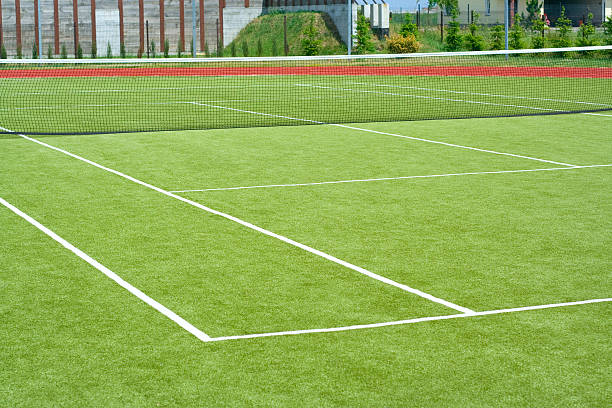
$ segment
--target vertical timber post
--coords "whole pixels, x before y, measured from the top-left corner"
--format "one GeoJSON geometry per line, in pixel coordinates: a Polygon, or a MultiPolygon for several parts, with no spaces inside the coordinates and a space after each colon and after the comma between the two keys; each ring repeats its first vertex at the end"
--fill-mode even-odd
{"type": "MultiPolygon", "coordinates": [[[[505,49],[508,50],[509,48],[509,3],[508,5],[509,0],[504,0],[505,6],[505,49]]],[[[506,59],[508,59],[508,54],[506,54],[506,59]]]]}
{"type": "Polygon", "coordinates": [[[144,11],[144,0],[139,0],[139,46],[138,57],[142,57],[144,50],[145,35],[144,34],[145,30],[144,11]]]}
{"type": "Polygon", "coordinates": [[[223,34],[224,26],[224,17],[223,13],[225,5],[225,0],[219,0],[219,9],[218,30],[217,29],[218,37],[218,45],[222,49],[224,45],[224,38],[223,34]]]}
{"type": "Polygon", "coordinates": [[[287,16],[285,13],[284,18],[284,55],[287,56],[288,56],[289,50],[288,42],[287,29],[287,16]]]}
{"type": "Polygon", "coordinates": [[[120,35],[120,47],[124,49],[125,48],[124,27],[124,17],[123,0],[118,0],[119,17],[120,35]]]}
{"type": "Polygon", "coordinates": [[[160,18],[160,51],[163,53],[165,50],[165,15],[164,4],[164,0],[159,0],[160,18]]]}
{"type": "Polygon", "coordinates": [[[21,19],[20,4],[20,0],[15,0],[16,25],[16,46],[18,50],[21,50],[22,46],[21,19]]]}
{"type": "Polygon", "coordinates": [[[149,22],[147,19],[145,23],[146,27],[146,36],[147,54],[147,58],[150,58],[150,50],[149,31],[149,22]]]}
{"type": "Polygon", "coordinates": [[[180,30],[180,36],[179,43],[180,51],[185,51],[185,31],[184,10],[184,0],[179,0],[179,8],[180,30]]]}
{"type": "Polygon", "coordinates": [[[38,54],[38,58],[42,58],[41,52],[42,46],[40,39],[41,35],[40,24],[40,0],[34,0],[34,21],[35,37],[34,41],[38,54]]]}
{"type": "Polygon", "coordinates": [[[205,50],[206,49],[205,40],[205,31],[204,10],[204,0],[199,0],[199,13],[200,23],[199,27],[200,31],[200,50],[201,52],[205,50]]]}
{"type": "Polygon", "coordinates": [[[441,41],[443,44],[444,40],[444,15],[442,9],[440,12],[440,29],[441,41]]]}
{"type": "Polygon", "coordinates": [[[2,4],[1,0],[0,1],[0,47],[2,46],[3,42],[3,35],[2,18],[2,4]]]}
{"type": "Polygon", "coordinates": [[[196,58],[196,4],[196,0],[191,0],[192,6],[192,57],[196,58]]]}
{"type": "Polygon", "coordinates": [[[75,57],[77,56],[78,52],[79,35],[78,30],[78,7],[77,0],[73,0],[73,27],[74,31],[73,35],[74,39],[74,53],[75,57]]]}
{"type": "Polygon", "coordinates": [[[91,0],[91,27],[92,49],[92,55],[93,57],[93,52],[94,46],[96,49],[96,55],[97,53],[97,46],[96,41],[97,43],[96,32],[96,5],[95,0],[91,0]]]}
{"type": "Polygon", "coordinates": [[[54,0],[54,50],[56,55],[60,53],[60,43],[59,22],[59,11],[58,0],[54,0]]]}

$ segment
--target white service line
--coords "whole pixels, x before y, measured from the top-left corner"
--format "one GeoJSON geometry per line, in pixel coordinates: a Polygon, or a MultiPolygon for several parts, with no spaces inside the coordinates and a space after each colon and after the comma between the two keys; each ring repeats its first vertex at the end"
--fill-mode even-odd
{"type": "Polygon", "coordinates": [[[357,82],[348,82],[352,84],[379,87],[406,89],[420,90],[444,93],[463,94],[468,95],[497,97],[501,98],[518,99],[565,103],[574,104],[580,104],[598,106],[608,107],[612,108],[612,105],[599,103],[577,101],[535,97],[519,96],[496,94],[483,93],[464,91],[447,90],[443,89],[427,88],[408,86],[394,85],[380,84],[357,82]]]}
{"type": "Polygon", "coordinates": [[[211,342],[231,340],[247,339],[267,337],[285,336],[294,335],[337,332],[393,326],[411,324],[432,321],[481,316],[528,311],[563,307],[606,302],[611,302],[612,298],[606,298],[602,299],[594,299],[581,301],[561,303],[504,309],[479,312],[475,312],[470,314],[459,314],[429,317],[419,318],[397,321],[349,326],[318,329],[310,329],[290,331],[264,333],[218,337],[214,337],[207,341],[211,342]]]}
{"type": "Polygon", "coordinates": [[[245,113],[271,117],[275,117],[316,124],[321,124],[372,133],[402,138],[453,147],[500,155],[502,155],[519,158],[560,165],[570,167],[576,167],[576,165],[570,164],[527,156],[490,150],[455,144],[427,139],[408,136],[356,127],[347,125],[328,123],[312,120],[298,118],[287,116],[264,113],[216,105],[192,102],[197,105],[245,113]]]}
{"type": "MultiPolygon", "coordinates": [[[[318,256],[367,276],[371,278],[434,302],[464,313],[474,313],[471,309],[457,305],[453,303],[408,286],[397,282],[335,257],[324,252],[311,247],[270,231],[228,214],[213,209],[150,184],[142,181],[118,171],[107,167],[36,139],[20,134],[19,136],[25,139],[69,156],[93,166],[116,175],[165,195],[183,202],[210,213],[227,219],[268,236],[272,237],[318,256]]],[[[9,130],[0,127],[0,129],[9,130]]]]}
{"type": "Polygon", "coordinates": [[[593,165],[569,167],[562,167],[535,169],[512,170],[498,171],[473,172],[423,175],[377,178],[344,180],[306,183],[282,184],[262,185],[220,188],[197,189],[187,190],[173,190],[169,192],[176,193],[219,191],[266,188],[285,187],[314,186],[320,185],[379,181],[401,180],[410,179],[433,178],[473,175],[498,174],[519,173],[529,172],[552,171],[590,168],[605,167],[612,167],[612,164],[605,164],[601,165],[593,165]]]}
{"type": "Polygon", "coordinates": [[[163,305],[151,298],[140,290],[128,283],[115,273],[49,229],[19,209],[0,197],[0,203],[57,242],[80,258],[141,300],[159,312],[202,341],[209,341],[211,336],[209,336],[163,305]]]}

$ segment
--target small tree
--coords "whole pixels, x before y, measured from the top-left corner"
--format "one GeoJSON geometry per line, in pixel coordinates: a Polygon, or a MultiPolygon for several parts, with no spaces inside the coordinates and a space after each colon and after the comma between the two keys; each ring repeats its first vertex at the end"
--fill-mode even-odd
{"type": "Polygon", "coordinates": [[[47,53],[47,55],[48,59],[52,59],[53,57],[53,49],[50,43],[48,46],[47,53]]]}
{"type": "Polygon", "coordinates": [[[164,50],[163,52],[164,58],[168,58],[169,57],[169,53],[170,45],[169,41],[166,37],[164,40],[164,50]]]}
{"type": "Polygon", "coordinates": [[[21,59],[22,57],[22,49],[21,45],[18,45],[16,49],[16,55],[18,59],[21,59]]]}
{"type": "Polygon", "coordinates": [[[543,4],[538,0],[526,0],[526,8],[528,15],[526,21],[526,25],[528,28],[532,28],[534,23],[538,20],[541,20],[540,15],[543,4]]]}
{"type": "Polygon", "coordinates": [[[230,45],[230,53],[231,57],[236,57],[236,49],[235,42],[232,42],[230,45]]]}
{"type": "Polygon", "coordinates": [[[154,58],[156,58],[156,45],[155,41],[151,41],[151,46],[150,44],[151,52],[151,56],[154,58]]]}
{"type": "Polygon", "coordinates": [[[515,20],[513,24],[509,33],[509,47],[512,49],[521,49],[525,48],[524,40],[525,34],[523,27],[521,25],[522,18],[519,16],[515,16],[515,20]]]}
{"type": "Polygon", "coordinates": [[[91,52],[91,56],[92,58],[96,58],[97,56],[97,46],[96,42],[93,42],[92,45],[91,52]]]}
{"type": "Polygon", "coordinates": [[[257,56],[260,57],[263,55],[263,45],[261,39],[262,38],[258,38],[257,45],[257,56]]]}
{"type": "Polygon", "coordinates": [[[249,50],[248,43],[247,41],[243,41],[241,45],[242,51],[243,56],[245,57],[249,57],[249,50]]]}
{"type": "Polygon", "coordinates": [[[595,28],[593,24],[592,25],[593,14],[589,13],[587,17],[587,21],[581,23],[579,30],[579,36],[577,40],[577,46],[593,46],[598,44],[597,40],[591,37],[595,34],[595,28]]]}
{"type": "Polygon", "coordinates": [[[177,48],[177,57],[180,58],[182,57],[182,53],[184,52],[184,48],[183,50],[184,45],[182,41],[179,39],[178,45],[177,48]]]}
{"type": "Polygon", "coordinates": [[[604,33],[606,44],[612,45],[612,16],[608,16],[610,17],[607,17],[605,22],[601,23],[604,30],[604,33]]]}
{"type": "Polygon", "coordinates": [[[413,35],[415,38],[419,38],[419,33],[417,25],[412,21],[412,16],[410,13],[406,13],[405,16],[405,21],[403,25],[402,25],[399,33],[400,35],[405,37],[409,34],[413,35]]]}
{"type": "Polygon", "coordinates": [[[473,51],[480,51],[485,48],[484,41],[483,37],[479,35],[480,26],[478,25],[479,13],[474,13],[472,22],[469,26],[469,33],[465,37],[465,42],[468,50],[473,51]]]}
{"type": "Polygon", "coordinates": [[[62,44],[61,49],[61,54],[60,54],[62,59],[66,59],[68,58],[67,49],[65,45],[66,44],[62,44]]]}
{"type": "Polygon", "coordinates": [[[36,44],[37,43],[34,43],[32,49],[32,57],[33,59],[37,59],[38,57],[38,48],[36,44]]]}
{"type": "Polygon", "coordinates": [[[562,7],[561,15],[556,22],[556,26],[559,30],[559,34],[555,41],[555,45],[560,48],[569,47],[572,45],[570,35],[572,24],[571,20],[566,17],[565,11],[565,7],[562,7]]]}
{"type": "Polygon", "coordinates": [[[204,52],[206,57],[210,57],[210,52],[208,44],[208,42],[205,42],[204,47],[204,52]]]}
{"type": "Polygon", "coordinates": [[[112,53],[112,48],[110,42],[107,42],[107,45],[106,58],[112,58],[113,54],[112,53]]]}
{"type": "Polygon", "coordinates": [[[501,50],[505,48],[505,30],[503,25],[497,25],[493,27],[491,35],[492,42],[491,43],[491,49],[496,50],[501,50]]]}
{"type": "Polygon", "coordinates": [[[126,48],[124,43],[120,43],[120,57],[122,58],[126,58],[127,52],[126,53],[126,48]]]}
{"type": "Polygon", "coordinates": [[[302,42],[302,47],[304,55],[309,56],[318,55],[320,52],[321,40],[317,38],[317,33],[316,29],[314,25],[314,17],[312,17],[308,26],[307,25],[302,34],[303,35],[302,42]]]}
{"type": "Polygon", "coordinates": [[[82,59],[83,57],[83,51],[81,46],[80,43],[77,43],[77,51],[76,58],[78,59],[82,59]]]}
{"type": "Polygon", "coordinates": [[[357,41],[355,48],[355,54],[365,54],[369,52],[373,52],[375,50],[369,23],[365,16],[359,13],[357,21],[356,34],[354,37],[357,41]]]}
{"type": "Polygon", "coordinates": [[[545,47],[545,30],[548,28],[543,20],[539,18],[532,21],[531,28],[534,34],[532,37],[532,47],[535,49],[540,49],[545,47]]]}
{"type": "Polygon", "coordinates": [[[418,51],[421,45],[413,34],[408,33],[405,36],[401,35],[392,35],[391,37],[387,37],[387,45],[390,52],[396,54],[413,53],[418,51]]]}
{"type": "Polygon", "coordinates": [[[3,43],[1,44],[0,45],[0,59],[7,59],[7,51],[3,43]]]}
{"type": "Polygon", "coordinates": [[[455,9],[453,9],[452,14],[452,19],[448,24],[447,35],[445,39],[446,45],[446,49],[449,51],[456,51],[460,50],[462,42],[462,37],[460,33],[460,25],[457,19],[458,15],[455,9]]]}

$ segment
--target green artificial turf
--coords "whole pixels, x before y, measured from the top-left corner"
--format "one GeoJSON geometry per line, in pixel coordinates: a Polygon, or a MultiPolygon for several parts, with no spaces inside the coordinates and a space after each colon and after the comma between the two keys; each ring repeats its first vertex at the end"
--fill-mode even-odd
{"type": "MultiPolygon", "coordinates": [[[[1,205],[0,210],[0,314],[0,394],[6,406],[606,406],[610,399],[610,302],[359,330],[203,343],[1,205]]],[[[278,233],[381,275],[471,309],[481,311],[610,297],[611,167],[517,173],[486,174],[303,186],[177,193],[192,200],[278,233]]],[[[225,336],[354,325],[453,314],[457,311],[372,279],[357,272],[23,138],[0,139],[0,196],[211,336],[225,336]]],[[[458,173],[559,168],[563,165],[327,125],[175,132],[49,137],[40,140],[166,190],[183,190],[458,173]]],[[[359,124],[355,127],[577,165],[612,165],[612,153],[607,132],[611,118],[582,115],[543,117],[359,124]]]]}

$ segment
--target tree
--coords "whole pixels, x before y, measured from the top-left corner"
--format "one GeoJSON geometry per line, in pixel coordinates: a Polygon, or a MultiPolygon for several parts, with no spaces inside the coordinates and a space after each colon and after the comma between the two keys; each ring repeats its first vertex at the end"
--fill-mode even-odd
{"type": "Polygon", "coordinates": [[[93,42],[92,45],[91,52],[91,56],[92,58],[96,58],[97,56],[97,47],[96,42],[93,42]]]}
{"type": "Polygon", "coordinates": [[[7,52],[5,47],[3,43],[1,44],[0,45],[0,59],[7,59],[7,52]]]}
{"type": "Polygon", "coordinates": [[[521,20],[522,20],[520,16],[515,16],[515,20],[513,24],[509,33],[509,47],[512,49],[522,49],[526,47],[523,40],[525,36],[524,28],[521,25],[521,20]]]}
{"type": "Polygon", "coordinates": [[[501,50],[505,48],[505,29],[503,25],[497,25],[492,28],[491,39],[492,39],[491,48],[493,50],[501,50]]]}
{"type": "Polygon", "coordinates": [[[399,33],[400,35],[406,37],[409,33],[417,38],[418,38],[419,34],[417,25],[416,24],[412,22],[412,16],[410,13],[406,13],[405,16],[405,21],[403,25],[402,25],[399,33]]]}
{"type": "Polygon", "coordinates": [[[539,49],[544,48],[545,44],[545,30],[548,28],[543,20],[539,18],[532,21],[531,28],[534,34],[532,38],[532,47],[535,49],[539,49]]]}
{"type": "Polygon", "coordinates": [[[569,37],[570,33],[572,29],[572,24],[571,20],[566,17],[565,11],[565,7],[562,7],[561,16],[557,19],[556,23],[556,27],[559,28],[559,34],[555,42],[555,45],[560,48],[569,47],[571,46],[571,41],[569,37]]]}
{"type": "Polygon", "coordinates": [[[460,25],[457,19],[457,13],[454,9],[452,12],[452,19],[448,24],[447,35],[445,39],[446,45],[446,49],[449,51],[456,51],[460,50],[462,43],[462,37],[460,33],[460,25]]]}
{"type": "Polygon", "coordinates": [[[530,29],[533,25],[536,20],[540,20],[540,15],[543,4],[538,1],[540,0],[526,0],[526,9],[528,14],[526,24],[530,29]]]}
{"type": "Polygon", "coordinates": [[[314,17],[312,17],[309,24],[305,28],[302,34],[303,35],[302,42],[302,47],[304,55],[311,56],[320,54],[321,40],[317,38],[317,32],[314,23],[314,17]]]}
{"type": "Polygon", "coordinates": [[[387,45],[391,53],[396,54],[413,53],[418,51],[421,45],[413,34],[408,34],[405,36],[396,34],[389,37],[387,37],[387,45]]]}
{"type": "Polygon", "coordinates": [[[589,13],[587,17],[587,21],[581,23],[579,30],[580,35],[577,40],[577,46],[590,46],[597,45],[597,41],[591,37],[595,34],[595,28],[593,24],[592,25],[593,14],[589,13]]]}
{"type": "Polygon", "coordinates": [[[112,58],[112,48],[110,42],[107,42],[107,47],[106,58],[112,58]]]}
{"type": "Polygon", "coordinates": [[[372,40],[372,36],[369,23],[363,14],[359,14],[357,21],[356,34],[354,37],[357,41],[355,49],[355,54],[363,54],[375,51],[374,44],[372,40]]]}
{"type": "Polygon", "coordinates": [[[473,51],[480,51],[485,48],[484,41],[483,37],[478,34],[480,27],[478,24],[479,14],[474,12],[473,22],[469,26],[469,32],[464,39],[468,50],[473,51]]]}
{"type": "Polygon", "coordinates": [[[429,6],[432,7],[438,5],[441,7],[445,8],[447,12],[448,12],[452,15],[453,12],[458,10],[458,0],[430,0],[429,2],[429,6]]]}
{"type": "Polygon", "coordinates": [[[606,21],[602,23],[602,25],[604,29],[604,35],[606,39],[606,43],[609,45],[612,45],[612,17],[607,17],[606,21]]]}

